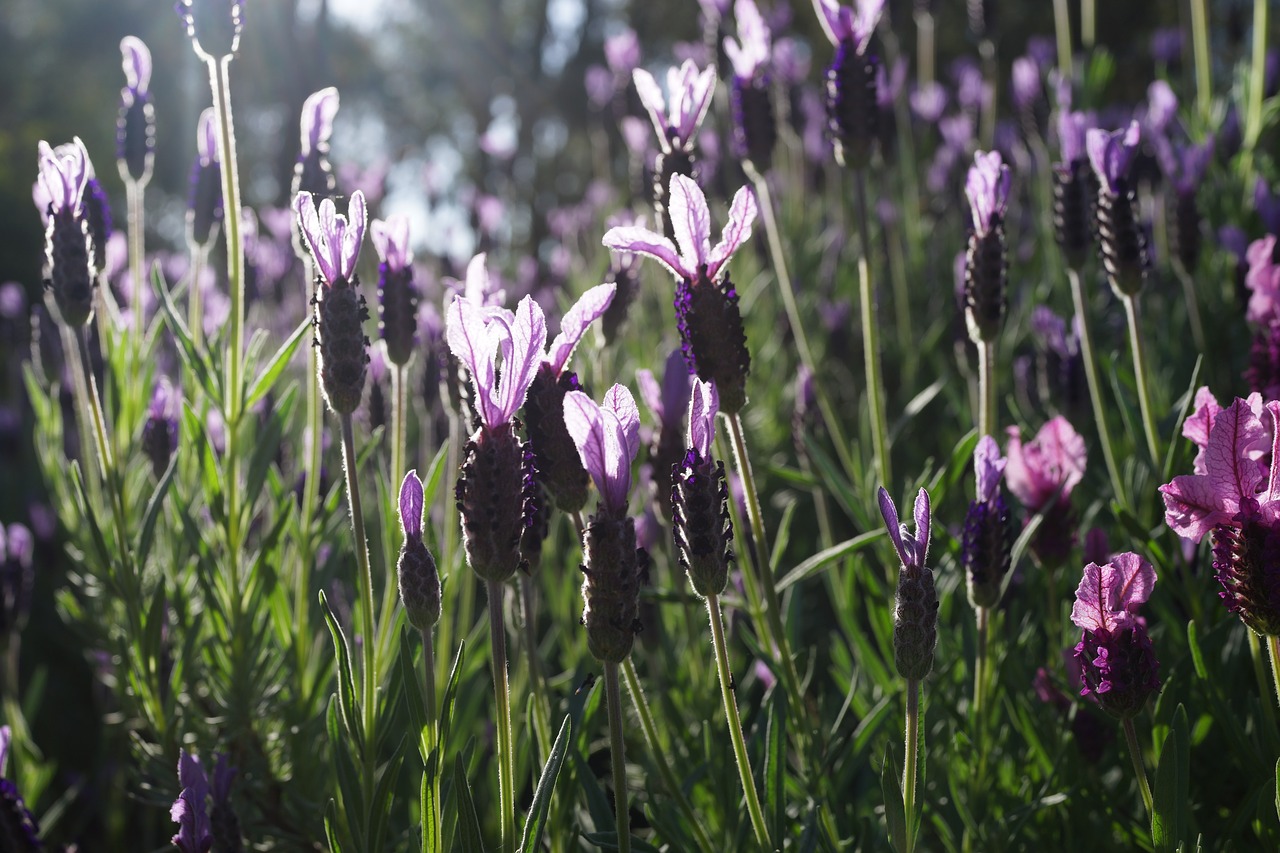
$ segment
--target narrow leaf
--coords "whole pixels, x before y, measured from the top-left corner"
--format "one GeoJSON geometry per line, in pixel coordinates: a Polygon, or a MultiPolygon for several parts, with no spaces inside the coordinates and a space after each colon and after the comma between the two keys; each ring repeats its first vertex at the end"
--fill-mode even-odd
{"type": "Polygon", "coordinates": [[[346,729],[354,741],[356,750],[362,752],[364,748],[363,727],[356,695],[349,649],[345,636],[328,603],[325,593],[322,589],[319,593],[319,601],[332,638],[339,670],[339,685],[338,699],[339,707],[346,729]]]}
{"type": "Polygon", "coordinates": [[[565,754],[568,747],[572,727],[570,717],[566,715],[552,748],[534,793],[527,820],[525,824],[521,846],[522,853],[533,853],[541,848],[541,840],[546,826],[551,797],[562,766],[565,754]]]}
{"type": "Polygon", "coordinates": [[[890,757],[890,748],[886,747],[881,773],[881,787],[890,844],[899,853],[906,851],[907,818],[905,811],[902,792],[895,763],[890,757]]]}
{"type": "Polygon", "coordinates": [[[786,739],[787,718],[785,693],[779,685],[772,692],[766,736],[766,748],[764,770],[765,815],[770,824],[770,836],[780,845],[787,835],[788,823],[786,817],[786,780],[787,762],[786,739]]]}
{"type": "MultiPolygon", "coordinates": [[[[418,683],[418,674],[413,660],[410,628],[402,625],[399,649],[399,661],[404,687],[405,700],[414,729],[417,734],[416,740],[419,752],[424,763],[433,744],[428,744],[428,722],[424,699],[418,683]]],[[[428,673],[426,677],[434,677],[434,673],[428,673]]]]}
{"type": "Polygon", "coordinates": [[[149,499],[144,515],[135,550],[137,566],[144,566],[153,543],[155,528],[163,502],[172,481],[178,458],[178,453],[171,456],[169,464],[149,499]]]}
{"type": "Polygon", "coordinates": [[[1188,719],[1184,706],[1179,704],[1174,714],[1171,728],[1163,743],[1159,757],[1153,794],[1152,835],[1156,850],[1174,853],[1184,842],[1188,842],[1188,810],[1190,779],[1190,752],[1188,719]]]}
{"type": "Polygon", "coordinates": [[[457,816],[459,832],[459,840],[463,853],[484,853],[484,846],[479,826],[479,820],[472,798],[469,784],[460,757],[455,757],[454,776],[454,787],[458,800],[457,816]]]}
{"type": "Polygon", "coordinates": [[[247,391],[244,405],[246,409],[251,407],[271,390],[291,360],[305,333],[311,327],[312,319],[309,315],[291,334],[272,357],[247,391]]]}

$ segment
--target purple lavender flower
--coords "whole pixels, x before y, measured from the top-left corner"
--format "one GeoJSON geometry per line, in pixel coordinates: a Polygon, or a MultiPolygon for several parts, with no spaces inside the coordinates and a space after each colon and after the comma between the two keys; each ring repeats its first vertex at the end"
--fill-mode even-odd
{"type": "Polygon", "coordinates": [[[1084,631],[1081,641],[1075,648],[1075,658],[1081,667],[1082,696],[1093,695],[1104,710],[1121,720],[1131,718],[1141,711],[1150,695],[1159,688],[1158,663],[1143,620],[1135,614],[1139,605],[1146,602],[1153,590],[1156,574],[1150,563],[1133,552],[1117,554],[1107,565],[1089,564],[1085,567],[1071,615],[1072,622],[1084,631]]]}
{"type": "Polygon", "coordinates": [[[1172,27],[1161,28],[1152,32],[1150,39],[1150,51],[1154,61],[1167,65],[1173,65],[1180,62],[1183,49],[1183,33],[1182,28],[1176,26],[1172,27]]]}
{"type": "Polygon", "coordinates": [[[184,22],[188,35],[192,40],[197,56],[206,61],[216,61],[236,54],[242,29],[245,3],[241,0],[178,0],[175,9],[184,22]]]}
{"type": "Polygon", "coordinates": [[[39,827],[35,819],[27,808],[22,796],[13,781],[5,776],[7,760],[12,738],[12,730],[7,724],[0,727],[0,826],[8,832],[3,839],[10,845],[6,848],[17,853],[34,853],[43,849],[43,845],[39,838],[39,827]]]}
{"type": "Polygon", "coordinates": [[[649,454],[653,496],[663,517],[670,520],[672,516],[671,494],[673,466],[679,463],[685,449],[685,413],[688,406],[691,384],[681,350],[673,350],[667,358],[661,386],[650,370],[638,369],[636,379],[641,394],[659,427],[650,443],[649,454]]]}
{"type": "Polygon", "coordinates": [[[181,396],[171,385],[167,378],[161,377],[155,384],[148,410],[148,416],[142,430],[141,445],[144,454],[151,463],[153,473],[157,480],[162,478],[178,445],[179,431],[179,416],[181,408],[181,396]]]}
{"type": "Polygon", "coordinates": [[[1197,191],[1204,178],[1214,153],[1214,138],[1211,133],[1202,144],[1196,145],[1166,145],[1159,147],[1157,151],[1167,151],[1162,168],[1175,191],[1168,197],[1169,211],[1169,249],[1187,271],[1195,271],[1199,257],[1201,245],[1201,217],[1197,201],[1197,191]]]}
{"type": "Polygon", "coordinates": [[[301,114],[301,145],[299,157],[295,167],[292,190],[295,195],[305,191],[320,197],[331,195],[336,191],[336,182],[331,164],[328,159],[329,141],[339,104],[339,95],[336,88],[329,87],[310,94],[304,103],[301,114]]]}
{"type": "Polygon", "coordinates": [[[424,542],[423,531],[424,492],[422,484],[414,469],[405,475],[399,494],[399,512],[404,538],[397,565],[397,572],[400,598],[410,624],[423,633],[429,631],[438,622],[441,612],[441,587],[435,559],[424,542]]]}
{"type": "Polygon", "coordinates": [[[599,506],[584,529],[583,599],[584,607],[582,622],[586,628],[589,650],[598,661],[618,663],[628,657],[640,626],[637,618],[639,582],[647,566],[647,554],[637,548],[634,520],[626,514],[631,483],[631,467],[639,448],[639,416],[633,397],[623,385],[613,385],[600,406],[582,391],[569,391],[564,400],[563,418],[582,462],[599,491],[599,506]]]}
{"type": "Polygon", "coordinates": [[[915,88],[908,97],[912,111],[919,120],[930,125],[938,123],[947,106],[947,91],[938,81],[931,81],[915,88]]]}
{"type": "Polygon", "coordinates": [[[1086,149],[1091,163],[1100,183],[1097,199],[1097,221],[1100,253],[1112,287],[1118,295],[1133,296],[1140,290],[1150,265],[1145,232],[1137,220],[1136,197],[1128,179],[1129,171],[1140,142],[1141,132],[1139,123],[1134,121],[1125,129],[1110,133],[1100,129],[1090,129],[1086,136],[1086,149]]]}
{"type": "Polygon", "coordinates": [[[915,534],[911,533],[905,524],[900,523],[895,503],[882,486],[878,493],[880,510],[901,565],[895,597],[893,639],[895,663],[900,675],[909,681],[920,681],[932,670],[937,639],[937,614],[939,606],[935,589],[933,573],[926,564],[931,528],[929,496],[923,488],[919,490],[914,504],[915,534]]]}
{"type": "Polygon", "coordinates": [[[521,405],[541,363],[546,339],[546,324],[540,307],[528,296],[521,300],[514,314],[502,308],[483,308],[469,299],[455,296],[446,315],[446,339],[451,351],[470,372],[475,392],[475,407],[480,423],[464,449],[464,461],[456,488],[469,566],[485,581],[504,582],[521,566],[520,535],[534,517],[536,494],[530,493],[532,455],[517,437],[512,419],[521,405]],[[499,350],[503,360],[500,378],[497,364],[499,350]]]}
{"type": "Polygon", "coordinates": [[[974,607],[992,608],[999,602],[1003,580],[1010,567],[1011,552],[1015,534],[1013,519],[1000,487],[1007,460],[1001,455],[996,441],[990,436],[981,436],[974,454],[974,467],[976,482],[976,497],[969,505],[962,537],[962,562],[965,568],[969,600],[974,607]]]}
{"type": "Polygon", "coordinates": [[[300,192],[293,204],[300,229],[316,265],[315,327],[319,353],[317,368],[322,390],[329,408],[339,415],[352,413],[360,404],[369,360],[368,339],[363,333],[362,322],[369,318],[365,300],[360,293],[355,268],[366,227],[367,215],[363,194],[358,191],[351,197],[346,216],[338,214],[332,199],[324,199],[317,210],[311,193],[300,192]]]}
{"type": "Polygon", "coordinates": [[[402,366],[408,364],[414,354],[419,294],[413,279],[412,254],[409,244],[409,219],[403,215],[392,215],[386,221],[374,220],[370,227],[371,237],[380,259],[379,274],[379,327],[386,346],[387,356],[392,363],[402,366]]]}
{"type": "Polygon", "coordinates": [[[64,321],[74,327],[86,325],[93,313],[93,292],[96,282],[93,270],[95,251],[83,203],[84,192],[91,170],[88,154],[78,136],[70,146],[62,146],[56,152],[44,141],[39,142],[39,168],[38,185],[46,200],[45,288],[53,292],[55,302],[64,321]]]}
{"type": "Polygon", "coordinates": [[[856,9],[842,6],[834,0],[814,0],[820,23],[837,52],[826,74],[826,90],[829,128],[835,147],[837,163],[853,168],[865,168],[878,133],[878,99],[876,94],[878,58],[867,51],[884,6],[884,0],[857,0],[856,9]]]}
{"type": "Polygon", "coordinates": [[[183,853],[209,853],[213,839],[207,811],[207,800],[209,793],[209,783],[205,772],[197,756],[184,750],[180,754],[178,765],[178,777],[182,790],[170,809],[171,819],[179,825],[179,830],[170,841],[183,853]]]}
{"type": "Polygon", "coordinates": [[[603,46],[606,62],[615,79],[625,79],[639,66],[641,59],[641,49],[638,37],[635,31],[628,27],[620,32],[606,38],[603,46]]]}
{"type": "Polygon", "coordinates": [[[750,235],[757,209],[754,195],[746,186],[736,192],[720,242],[710,247],[710,214],[702,191],[693,180],[676,174],[671,181],[672,223],[680,249],[665,237],[639,226],[615,228],[606,233],[602,244],[612,249],[645,255],[663,263],[677,278],[675,305],[685,358],[691,373],[695,373],[704,381],[716,381],[723,411],[735,415],[746,403],[746,379],[750,364],[736,290],[727,274],[727,262],[750,235]]]}
{"type": "Polygon", "coordinates": [[[155,135],[154,108],[150,100],[149,86],[152,70],[151,54],[145,44],[136,36],[126,36],[120,43],[123,59],[123,69],[126,79],[126,86],[121,92],[121,105],[117,122],[117,159],[122,179],[144,185],[150,178],[153,164],[155,135]]]}
{"type": "Polygon", "coordinates": [[[967,176],[965,192],[969,202],[972,226],[966,251],[965,292],[966,321],[971,339],[977,342],[993,342],[999,331],[1006,307],[1007,271],[1007,249],[1003,225],[1013,178],[998,151],[984,152],[978,151],[967,176]]]}
{"type": "Polygon", "coordinates": [[[1015,58],[1012,67],[1012,96],[1015,107],[1020,110],[1031,110],[1040,99],[1042,91],[1040,68],[1036,60],[1029,56],[1015,58]]]}
{"type": "Polygon", "coordinates": [[[216,756],[214,775],[211,789],[212,805],[210,814],[211,832],[213,839],[213,845],[219,853],[240,853],[244,849],[239,820],[232,806],[230,798],[231,787],[238,769],[231,766],[227,755],[219,752],[216,756]]]}
{"type": "Polygon", "coordinates": [[[749,162],[759,171],[768,171],[777,137],[776,120],[771,96],[772,84],[768,71],[771,51],[771,33],[753,0],[737,0],[735,10],[738,27],[739,41],[727,36],[722,43],[734,70],[730,85],[730,101],[732,113],[734,149],[738,157],[749,162]]]}
{"type": "Polygon", "coordinates": [[[1178,99],[1168,82],[1164,80],[1155,80],[1148,86],[1148,96],[1147,109],[1144,121],[1144,130],[1152,136],[1163,136],[1176,116],[1179,104],[1178,99]]]}
{"type": "Polygon", "coordinates": [[[1053,166],[1054,216],[1055,238],[1069,264],[1078,270],[1083,264],[1086,252],[1092,240],[1094,209],[1096,205],[1097,179],[1089,165],[1086,152],[1086,135],[1096,122],[1093,115],[1060,107],[1057,121],[1060,161],[1053,166]]]}
{"type": "Polygon", "coordinates": [[[733,530],[728,508],[728,489],[723,462],[712,456],[716,414],[720,406],[715,384],[695,379],[688,408],[688,445],[682,461],[671,469],[671,497],[673,529],[680,567],[686,572],[695,591],[699,596],[718,595],[724,591],[734,560],[732,548],[733,530]]]}
{"type": "Polygon", "coordinates": [[[215,111],[211,107],[205,109],[200,116],[196,137],[197,145],[197,157],[192,167],[187,215],[187,231],[189,242],[207,251],[217,234],[217,228],[223,217],[222,181],[220,155],[218,149],[216,118],[215,111]]]}

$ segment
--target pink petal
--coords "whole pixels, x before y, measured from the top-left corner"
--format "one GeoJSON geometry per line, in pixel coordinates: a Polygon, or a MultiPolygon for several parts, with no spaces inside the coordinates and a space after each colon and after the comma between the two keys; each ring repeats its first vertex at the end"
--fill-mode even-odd
{"type": "Polygon", "coordinates": [[[1152,564],[1134,552],[1124,552],[1114,556],[1109,564],[1115,573],[1109,588],[1111,596],[1108,600],[1108,609],[1114,611],[1122,610],[1132,612],[1141,604],[1148,600],[1153,590],[1157,577],[1152,564]]]}
{"type": "Polygon", "coordinates": [[[639,429],[640,421],[638,409],[631,393],[626,387],[620,384],[616,384],[606,393],[602,408],[613,413],[622,429],[624,440],[623,448],[626,452],[628,467],[639,451],[639,429]]]}
{"type": "Polygon", "coordinates": [[[1204,474],[1204,451],[1208,444],[1209,437],[1214,419],[1222,409],[1207,386],[1202,386],[1196,393],[1194,400],[1195,412],[1183,422],[1182,435],[1197,445],[1200,449],[1196,457],[1194,471],[1198,474],[1204,474]]]}
{"type": "Polygon", "coordinates": [[[1197,475],[1179,475],[1170,483],[1158,487],[1166,507],[1165,522],[1179,536],[1198,542],[1218,524],[1229,523],[1240,507],[1237,500],[1223,501],[1207,476],[1197,475]]]}
{"type": "Polygon", "coordinates": [[[662,399],[661,389],[651,370],[641,368],[636,371],[636,378],[640,394],[653,414],[655,421],[660,424],[664,419],[665,409],[662,399]]]}
{"type": "Polygon", "coordinates": [[[695,272],[709,260],[710,215],[703,192],[692,179],[676,173],[671,179],[669,190],[670,202],[668,209],[676,242],[680,250],[680,260],[684,269],[695,272]]]}
{"type": "Polygon", "coordinates": [[[835,0],[813,0],[822,28],[833,45],[838,45],[843,38],[848,34],[848,26],[842,15],[841,5],[835,0]]]}
{"type": "Polygon", "coordinates": [[[491,427],[497,426],[504,421],[491,399],[494,391],[495,336],[488,331],[485,316],[481,309],[463,297],[456,296],[446,312],[446,341],[451,351],[471,372],[475,387],[477,403],[482,422],[491,427]]]}
{"type": "Polygon", "coordinates": [[[1205,453],[1207,476],[1216,491],[1219,501],[1238,501],[1244,497],[1253,497],[1258,492],[1263,475],[1259,460],[1267,448],[1265,430],[1261,421],[1248,402],[1237,398],[1232,404],[1215,418],[1205,453]]]}
{"type": "Polygon", "coordinates": [[[659,261],[678,278],[693,279],[696,275],[696,270],[686,269],[679,256],[674,245],[664,236],[640,226],[621,226],[610,229],[604,236],[602,242],[605,247],[615,250],[645,255],[659,261]]]}
{"type": "Polygon", "coordinates": [[[1084,567],[1082,579],[1077,588],[1070,620],[1081,629],[1094,631],[1105,630],[1107,623],[1107,617],[1104,605],[1104,596],[1102,574],[1102,568],[1093,562],[1084,567]]]}
{"type": "Polygon", "coordinates": [[[758,211],[754,192],[745,185],[737,191],[731,204],[728,220],[719,243],[711,250],[708,262],[708,277],[714,281],[717,277],[722,267],[751,235],[751,228],[758,211]]]}
{"type": "Polygon", "coordinates": [[[615,296],[617,287],[616,283],[605,283],[590,289],[565,313],[561,322],[561,333],[553,340],[546,360],[557,375],[562,371],[587,328],[606,311],[615,296]]]}

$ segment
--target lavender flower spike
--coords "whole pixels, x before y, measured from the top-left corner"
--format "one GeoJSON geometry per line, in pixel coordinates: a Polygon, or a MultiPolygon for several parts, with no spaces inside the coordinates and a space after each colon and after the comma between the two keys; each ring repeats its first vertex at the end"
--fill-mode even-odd
{"type": "Polygon", "coordinates": [[[335,87],[329,87],[313,93],[304,102],[301,115],[301,155],[304,159],[325,148],[332,133],[333,125],[339,105],[339,93],[335,87]]]}
{"type": "Polygon", "coordinates": [[[678,68],[670,68],[667,75],[667,99],[654,78],[647,70],[638,68],[633,71],[633,80],[642,103],[657,133],[663,152],[687,151],[691,147],[698,129],[710,106],[716,83],[715,67],[709,66],[700,73],[692,60],[687,60],[678,68]]]}
{"type": "Polygon", "coordinates": [[[216,233],[216,228],[223,216],[221,177],[221,165],[217,148],[216,114],[211,106],[205,109],[200,116],[197,132],[197,157],[192,170],[187,218],[189,239],[197,246],[207,249],[216,233]]]}
{"type": "Polygon", "coordinates": [[[1121,194],[1128,176],[1130,166],[1140,144],[1141,134],[1140,124],[1136,120],[1131,122],[1127,128],[1109,133],[1099,128],[1092,128],[1086,132],[1086,146],[1087,154],[1095,172],[1106,191],[1114,196],[1121,194]]]}
{"type": "Polygon", "coordinates": [[[210,791],[207,776],[197,756],[183,750],[178,761],[178,776],[182,791],[171,807],[171,819],[179,825],[179,830],[170,841],[179,848],[180,853],[209,853],[213,840],[207,810],[207,799],[210,791]]]}
{"type": "Polygon", "coordinates": [[[982,436],[975,450],[974,463],[976,482],[976,500],[984,502],[989,502],[995,499],[1008,460],[1001,454],[997,442],[990,436],[982,436]]]}
{"type": "Polygon", "coordinates": [[[399,494],[399,513],[404,539],[397,564],[397,572],[400,597],[410,623],[419,631],[427,632],[438,622],[441,611],[441,587],[437,567],[433,556],[425,544],[423,534],[424,491],[415,469],[405,475],[399,494]]]}
{"type": "Polygon", "coordinates": [[[120,43],[123,60],[123,69],[126,79],[127,90],[136,97],[146,97],[149,93],[149,85],[152,72],[152,60],[150,52],[143,41],[135,36],[125,36],[120,43]]]}
{"type": "Polygon", "coordinates": [[[931,529],[929,496],[923,488],[918,492],[914,507],[916,529],[914,534],[898,518],[896,507],[886,490],[882,486],[879,491],[879,505],[889,534],[901,563],[901,567],[895,596],[893,640],[895,663],[900,675],[909,682],[922,680],[932,669],[937,638],[937,614],[939,606],[932,572],[926,564],[931,529]]]}
{"type": "Polygon", "coordinates": [[[38,187],[46,216],[45,285],[52,292],[60,314],[65,322],[74,327],[85,325],[93,314],[93,290],[97,281],[93,269],[96,252],[84,197],[86,187],[92,176],[92,168],[83,144],[77,137],[72,144],[53,149],[44,141],[39,142],[39,164],[38,187]]]}
{"type": "Polygon", "coordinates": [[[75,137],[71,145],[59,147],[57,152],[44,140],[39,141],[39,167],[38,182],[50,204],[48,212],[54,216],[67,210],[73,215],[80,215],[83,194],[91,169],[87,151],[79,137],[75,137]]]}
{"type": "Polygon", "coordinates": [[[1113,290],[1120,296],[1129,297],[1136,295],[1144,282],[1150,262],[1145,232],[1138,222],[1135,193],[1128,179],[1130,166],[1139,146],[1141,132],[1139,123],[1133,120],[1126,130],[1109,133],[1100,129],[1090,129],[1086,136],[1087,154],[1100,183],[1097,201],[1097,230],[1103,263],[1113,290]]]}
{"type": "Polygon", "coordinates": [[[995,606],[999,602],[1003,580],[1010,567],[1011,551],[1015,536],[1012,516],[999,487],[1008,461],[1000,454],[999,446],[991,436],[982,436],[973,454],[977,496],[970,504],[966,515],[962,538],[962,563],[965,567],[968,596],[974,608],[995,606]]]}
{"type": "Polygon", "coordinates": [[[477,407],[483,426],[494,430],[507,423],[521,406],[541,360],[546,339],[546,324],[541,308],[527,295],[520,302],[514,315],[505,309],[483,309],[464,298],[455,297],[446,314],[446,339],[451,351],[471,372],[475,386],[477,407]],[[504,360],[500,378],[498,377],[497,360],[499,348],[504,360]]]}
{"type": "Polygon", "coordinates": [[[969,202],[974,230],[980,237],[987,235],[1006,213],[1012,182],[1011,170],[1003,162],[999,151],[984,152],[979,151],[974,154],[974,164],[969,170],[964,191],[969,202]]]}
{"type": "Polygon", "coordinates": [[[380,259],[392,271],[401,271],[411,264],[413,256],[409,243],[409,218],[402,214],[390,215],[386,220],[373,220],[370,226],[370,235],[380,259]]]}
{"type": "Polygon", "coordinates": [[[905,523],[900,522],[895,504],[885,488],[881,487],[878,492],[879,507],[891,540],[905,571],[919,571],[925,569],[931,531],[930,502],[928,494],[923,488],[918,491],[914,506],[914,518],[916,522],[916,530],[913,535],[905,523]]]}
{"type": "Polygon", "coordinates": [[[701,596],[720,595],[725,589],[734,557],[732,549],[733,530],[728,511],[728,489],[723,462],[714,458],[711,451],[715,430],[715,417],[719,407],[718,393],[714,384],[695,379],[689,404],[688,429],[688,448],[679,464],[671,466],[671,483],[672,527],[680,566],[686,573],[695,592],[701,596]]]}
{"type": "Polygon", "coordinates": [[[737,0],[735,7],[735,16],[738,26],[739,39],[735,40],[732,36],[726,37],[723,43],[725,53],[730,60],[736,77],[746,81],[754,80],[770,60],[772,34],[753,0],[737,0]]]}
{"type": "Polygon", "coordinates": [[[841,5],[835,0],[814,0],[814,5],[823,29],[833,45],[851,44],[859,55],[864,53],[876,28],[885,4],[885,0],[857,0],[856,9],[841,5]]]}
{"type": "Polygon", "coordinates": [[[724,49],[735,70],[730,83],[730,98],[734,150],[738,157],[749,162],[758,172],[769,170],[777,136],[776,119],[772,102],[772,90],[767,67],[770,60],[772,35],[753,0],[737,0],[735,10],[740,42],[728,36],[724,40],[724,49]]]}
{"type": "Polygon", "coordinates": [[[409,237],[409,219],[403,215],[392,215],[386,221],[374,220],[370,228],[371,236],[380,259],[378,287],[379,295],[379,324],[389,360],[396,365],[407,365],[413,356],[416,340],[419,293],[413,279],[412,256],[409,237]]]}
{"type": "Polygon", "coordinates": [[[305,240],[315,261],[320,275],[327,285],[333,286],[341,282],[349,282],[353,276],[367,224],[367,212],[363,193],[357,190],[351,197],[346,215],[337,214],[333,199],[323,199],[317,211],[312,194],[306,191],[298,193],[293,205],[305,240]]]}
{"type": "Polygon", "coordinates": [[[1075,659],[1081,669],[1082,695],[1094,695],[1102,709],[1123,720],[1131,718],[1141,711],[1150,695],[1159,687],[1158,664],[1143,620],[1136,615],[1136,609],[1150,597],[1157,576],[1150,563],[1135,553],[1127,552],[1115,556],[1110,563],[1102,566],[1092,563],[1085,567],[1071,615],[1072,622],[1083,630],[1082,639],[1075,649],[1075,659]]]}
{"type": "Polygon", "coordinates": [[[975,152],[974,163],[968,173],[965,190],[970,206],[972,228],[967,245],[965,259],[965,292],[966,320],[971,339],[977,342],[993,342],[998,335],[1006,309],[1007,273],[1007,251],[1003,223],[1011,187],[1011,174],[998,151],[986,152],[975,152]]]}
{"type": "Polygon", "coordinates": [[[883,0],[859,0],[855,9],[841,6],[833,0],[815,0],[815,7],[823,27],[836,50],[832,63],[827,69],[825,89],[828,124],[837,163],[857,170],[867,166],[879,131],[878,74],[879,59],[867,50],[884,5],[883,0]]]}

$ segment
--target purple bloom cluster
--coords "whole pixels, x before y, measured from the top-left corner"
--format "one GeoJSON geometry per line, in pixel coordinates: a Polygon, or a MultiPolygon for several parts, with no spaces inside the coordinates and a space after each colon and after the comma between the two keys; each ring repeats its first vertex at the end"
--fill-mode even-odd
{"type": "Polygon", "coordinates": [[[1091,562],[1085,567],[1071,615],[1072,622],[1084,632],[1075,650],[1075,659],[1081,670],[1082,696],[1093,695],[1104,710],[1121,719],[1131,718],[1141,711],[1150,695],[1159,689],[1158,663],[1143,620],[1135,614],[1139,606],[1148,601],[1157,576],[1150,563],[1135,553],[1121,553],[1103,567],[1091,562]]]}

